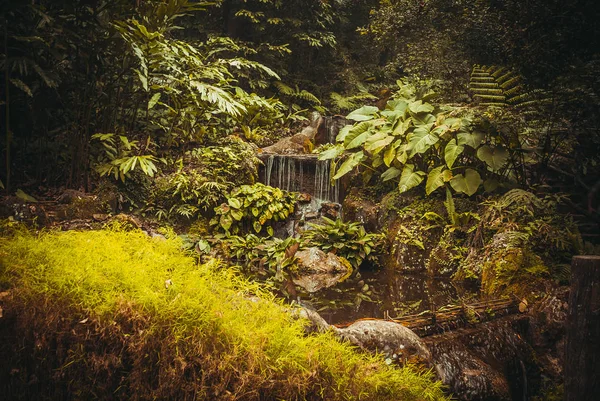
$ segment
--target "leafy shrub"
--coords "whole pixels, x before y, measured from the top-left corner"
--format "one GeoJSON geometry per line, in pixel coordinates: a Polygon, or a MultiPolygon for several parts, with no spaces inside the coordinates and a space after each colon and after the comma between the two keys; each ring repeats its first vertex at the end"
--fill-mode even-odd
{"type": "Polygon", "coordinates": [[[377,263],[376,255],[381,242],[383,239],[383,235],[379,234],[366,233],[362,224],[355,222],[346,223],[339,219],[334,221],[323,216],[324,224],[309,224],[309,228],[301,234],[304,246],[315,246],[326,252],[330,252],[345,258],[356,268],[360,266],[365,259],[377,263]]]}
{"type": "Polygon", "coordinates": [[[296,202],[296,196],[292,193],[258,183],[251,185],[243,185],[233,190],[227,197],[227,202],[215,208],[216,217],[210,221],[212,225],[228,234],[231,233],[236,234],[249,231],[251,227],[257,235],[265,229],[269,236],[273,235],[272,223],[285,220],[294,210],[296,202]]]}
{"type": "Polygon", "coordinates": [[[292,247],[300,248],[300,242],[297,238],[290,237],[286,239],[258,237],[254,234],[249,234],[244,237],[238,236],[229,236],[221,240],[221,247],[226,249],[230,260],[236,263],[240,263],[246,267],[266,267],[273,271],[292,270],[296,260],[295,256],[287,251],[292,247]]]}
{"type": "Polygon", "coordinates": [[[574,253],[578,252],[581,243],[581,239],[576,226],[570,217],[557,213],[557,208],[562,198],[556,195],[539,197],[530,192],[515,188],[500,197],[482,203],[485,209],[469,243],[473,250],[461,264],[456,278],[472,277],[482,281],[482,290],[490,294],[505,291],[522,292],[534,289],[538,280],[550,277],[559,280],[564,280],[565,265],[574,253]]]}
{"type": "Polygon", "coordinates": [[[418,88],[403,81],[398,81],[399,89],[381,112],[376,106],[364,106],[350,113],[346,118],[357,122],[343,128],[336,139],[337,146],[320,153],[320,159],[335,159],[348,151],[347,159],[335,170],[335,179],[340,178],[360,165],[364,166],[363,176],[367,182],[376,174],[383,181],[397,180],[400,193],[418,186],[425,180],[425,189],[427,194],[448,185],[457,192],[472,196],[484,184],[486,190],[493,190],[501,179],[507,178],[511,173],[513,166],[510,149],[512,145],[503,143],[502,137],[487,136],[474,125],[473,118],[467,116],[459,117],[459,111],[449,107],[437,107],[427,102],[435,95],[424,88],[418,88]]]}
{"type": "Polygon", "coordinates": [[[206,211],[213,208],[225,199],[228,192],[238,185],[256,182],[259,161],[252,146],[238,139],[231,139],[222,146],[213,146],[197,148],[187,152],[184,158],[179,160],[177,170],[170,174],[160,177],[156,181],[154,197],[149,201],[148,210],[154,209],[158,216],[166,215],[181,215],[189,218],[196,215],[200,210],[206,211]]]}
{"type": "Polygon", "coordinates": [[[135,171],[137,166],[145,175],[152,177],[158,170],[155,163],[159,160],[151,154],[142,155],[136,154],[140,152],[139,142],[135,140],[128,140],[126,136],[109,133],[107,134],[96,134],[92,135],[93,144],[99,145],[98,154],[95,161],[93,163],[93,167],[100,176],[113,176],[115,180],[120,180],[124,183],[126,178],[130,176],[130,172],[135,171]]]}

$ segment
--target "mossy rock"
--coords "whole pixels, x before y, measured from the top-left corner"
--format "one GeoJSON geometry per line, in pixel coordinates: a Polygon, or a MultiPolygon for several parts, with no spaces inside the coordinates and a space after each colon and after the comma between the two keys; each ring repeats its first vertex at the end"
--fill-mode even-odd
{"type": "Polygon", "coordinates": [[[533,252],[525,243],[515,244],[513,232],[503,232],[495,235],[490,244],[486,245],[485,257],[481,265],[481,292],[487,295],[497,295],[503,293],[511,293],[517,295],[524,295],[536,289],[538,283],[548,277],[549,271],[541,257],[533,252]]]}

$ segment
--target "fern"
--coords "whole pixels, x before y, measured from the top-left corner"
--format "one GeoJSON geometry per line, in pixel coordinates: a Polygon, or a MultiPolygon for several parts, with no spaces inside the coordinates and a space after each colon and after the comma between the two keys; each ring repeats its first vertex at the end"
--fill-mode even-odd
{"type": "Polygon", "coordinates": [[[377,97],[367,92],[362,92],[358,94],[349,96],[345,96],[335,92],[330,93],[330,97],[335,107],[341,111],[346,111],[358,108],[362,104],[364,100],[368,100],[377,99],[377,97]]]}
{"type": "Polygon", "coordinates": [[[475,101],[484,106],[490,106],[501,107],[512,106],[521,108],[528,107],[547,100],[547,97],[544,91],[537,90],[533,91],[527,91],[524,86],[522,76],[514,71],[502,66],[485,66],[475,65],[472,70],[469,85],[469,89],[475,101]]]}
{"type": "Polygon", "coordinates": [[[287,96],[294,99],[298,99],[306,101],[311,104],[315,105],[320,105],[321,101],[317,97],[311,93],[305,90],[300,90],[297,85],[293,88],[285,84],[280,81],[275,81],[274,85],[277,89],[281,95],[287,96]]]}

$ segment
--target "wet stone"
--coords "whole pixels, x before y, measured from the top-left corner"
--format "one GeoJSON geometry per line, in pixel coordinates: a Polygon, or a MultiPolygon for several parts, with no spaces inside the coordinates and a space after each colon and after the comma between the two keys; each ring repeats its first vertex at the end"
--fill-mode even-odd
{"type": "Polygon", "coordinates": [[[399,362],[420,362],[429,365],[431,359],[431,355],[429,350],[422,340],[410,329],[400,324],[389,321],[381,320],[360,320],[344,328],[336,328],[336,333],[342,338],[349,341],[353,344],[372,352],[381,352],[388,358],[392,359],[399,362]]]}

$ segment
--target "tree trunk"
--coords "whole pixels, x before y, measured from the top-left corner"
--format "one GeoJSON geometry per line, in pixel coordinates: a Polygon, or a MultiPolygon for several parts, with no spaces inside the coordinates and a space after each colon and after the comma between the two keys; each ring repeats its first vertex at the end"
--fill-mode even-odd
{"type": "Polygon", "coordinates": [[[6,150],[5,157],[6,166],[5,187],[8,192],[11,188],[11,150],[12,134],[10,130],[10,76],[8,43],[8,23],[6,15],[4,17],[4,37],[5,59],[5,126],[6,150]]]}
{"type": "Polygon", "coordinates": [[[565,349],[565,401],[591,401],[600,399],[600,256],[575,256],[572,261],[571,285],[567,323],[567,335],[565,349]]]}

